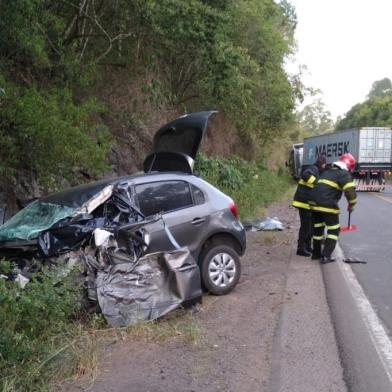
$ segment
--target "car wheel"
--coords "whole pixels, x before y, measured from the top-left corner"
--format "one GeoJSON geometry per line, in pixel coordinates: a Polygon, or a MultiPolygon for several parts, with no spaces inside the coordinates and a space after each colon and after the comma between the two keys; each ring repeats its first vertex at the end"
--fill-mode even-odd
{"type": "Polygon", "coordinates": [[[219,245],[206,250],[203,255],[201,261],[201,272],[203,284],[208,291],[216,295],[221,295],[226,294],[232,290],[237,284],[241,274],[241,266],[238,255],[231,247],[223,245],[219,245]]]}

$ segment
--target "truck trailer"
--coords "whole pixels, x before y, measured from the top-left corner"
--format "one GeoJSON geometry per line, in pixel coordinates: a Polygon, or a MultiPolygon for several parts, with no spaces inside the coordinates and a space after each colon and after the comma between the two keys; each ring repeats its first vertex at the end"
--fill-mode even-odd
{"type": "Polygon", "coordinates": [[[338,160],[341,155],[347,153],[351,153],[357,161],[353,174],[354,183],[356,184],[356,189],[362,191],[379,191],[384,190],[385,184],[385,177],[391,175],[392,167],[392,128],[380,127],[365,127],[338,131],[321,135],[310,137],[304,139],[303,161],[303,165],[313,164],[318,156],[323,155],[327,158],[327,164],[338,160]]]}

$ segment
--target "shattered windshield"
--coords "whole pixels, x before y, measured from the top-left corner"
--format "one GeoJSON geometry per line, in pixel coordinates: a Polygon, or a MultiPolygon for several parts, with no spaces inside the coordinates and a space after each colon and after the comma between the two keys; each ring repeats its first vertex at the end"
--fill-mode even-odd
{"type": "Polygon", "coordinates": [[[40,232],[49,228],[55,223],[71,215],[75,210],[75,208],[49,203],[38,201],[36,201],[20,211],[4,224],[5,225],[0,226],[0,241],[27,240],[31,240],[36,238],[40,232]]]}

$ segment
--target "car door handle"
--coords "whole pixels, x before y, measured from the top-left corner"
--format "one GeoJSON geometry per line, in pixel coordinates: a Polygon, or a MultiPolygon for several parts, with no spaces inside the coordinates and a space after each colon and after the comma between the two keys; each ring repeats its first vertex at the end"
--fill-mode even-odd
{"type": "Polygon", "coordinates": [[[194,218],[191,223],[193,224],[191,225],[195,225],[203,223],[206,219],[205,217],[203,218],[194,218]]]}

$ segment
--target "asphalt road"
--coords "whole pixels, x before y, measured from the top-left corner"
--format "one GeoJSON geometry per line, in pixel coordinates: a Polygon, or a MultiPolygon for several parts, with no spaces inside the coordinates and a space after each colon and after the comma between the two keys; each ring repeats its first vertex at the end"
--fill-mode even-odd
{"type": "MultiPolygon", "coordinates": [[[[357,208],[352,215],[351,222],[357,226],[357,231],[351,232],[341,233],[341,246],[346,257],[354,257],[360,260],[367,261],[367,264],[352,264],[352,268],[359,282],[368,298],[390,334],[392,330],[392,216],[392,191],[379,193],[359,193],[359,199],[357,208]]],[[[341,216],[341,225],[347,225],[347,213],[341,216]]]]}
{"type": "MultiPolygon", "coordinates": [[[[391,340],[392,322],[392,315],[391,308],[392,288],[390,284],[392,276],[392,259],[390,249],[390,241],[392,233],[392,192],[379,193],[360,193],[358,205],[352,216],[351,223],[357,226],[357,231],[341,233],[340,244],[336,251],[338,262],[322,266],[328,301],[335,330],[340,356],[343,366],[344,378],[348,391],[357,392],[392,392],[392,344],[391,340]],[[368,264],[346,264],[340,260],[348,257],[366,261],[368,264]]],[[[347,214],[343,213],[341,217],[341,225],[347,225],[347,214]]],[[[346,202],[342,201],[341,210],[345,210],[346,202]]]]}

